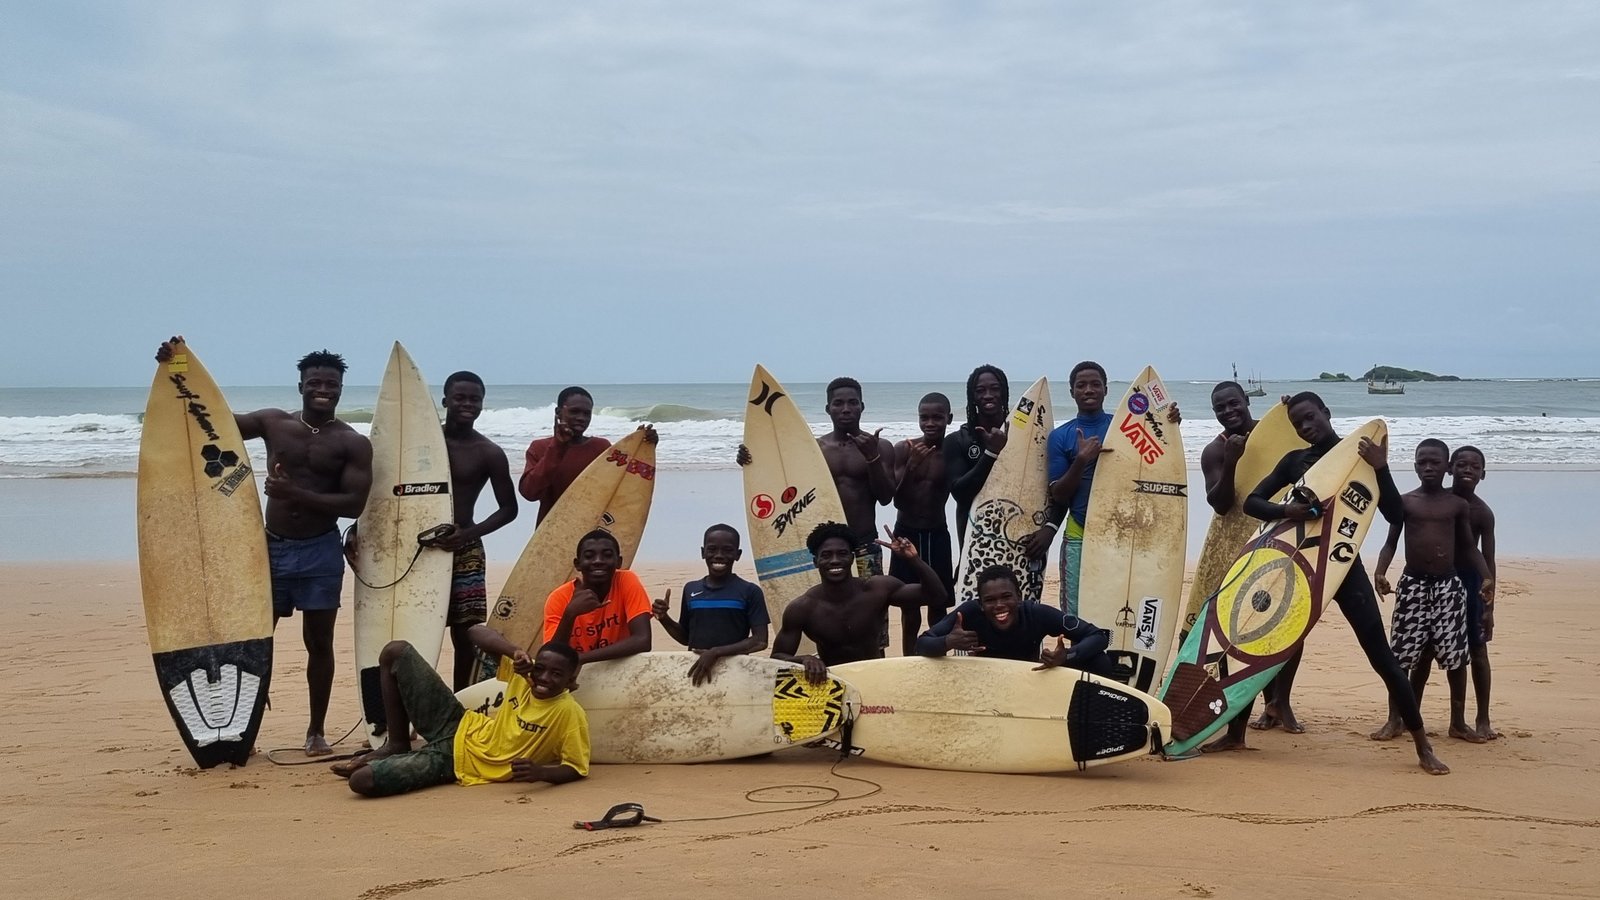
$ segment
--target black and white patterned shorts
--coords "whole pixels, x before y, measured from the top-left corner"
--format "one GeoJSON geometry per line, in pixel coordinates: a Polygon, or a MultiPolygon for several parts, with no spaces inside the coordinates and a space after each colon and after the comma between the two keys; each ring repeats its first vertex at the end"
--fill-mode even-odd
{"type": "Polygon", "coordinates": [[[1391,644],[1398,661],[1408,671],[1414,667],[1427,649],[1431,648],[1440,669],[1447,671],[1464,667],[1469,663],[1466,616],[1466,590],[1458,576],[1415,576],[1405,573],[1396,585],[1396,599],[1392,621],[1391,644]]]}

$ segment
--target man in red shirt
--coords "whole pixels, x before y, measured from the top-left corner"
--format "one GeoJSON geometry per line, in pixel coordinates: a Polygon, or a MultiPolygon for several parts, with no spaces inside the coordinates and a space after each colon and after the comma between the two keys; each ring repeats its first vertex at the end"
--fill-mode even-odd
{"type": "Polygon", "coordinates": [[[652,600],[638,577],[630,570],[620,569],[620,548],[614,536],[601,529],[594,529],[580,539],[574,564],[579,577],[558,587],[550,594],[545,604],[544,643],[568,643],[578,652],[581,664],[647,652],[651,649],[652,600]]]}
{"type": "Polygon", "coordinates": [[[560,392],[556,406],[553,437],[534,439],[526,451],[526,463],[518,485],[520,494],[529,501],[539,503],[536,524],[541,523],[560,497],[590,462],[606,451],[612,445],[606,438],[585,435],[593,414],[593,398],[587,390],[578,386],[571,386],[560,392]]]}

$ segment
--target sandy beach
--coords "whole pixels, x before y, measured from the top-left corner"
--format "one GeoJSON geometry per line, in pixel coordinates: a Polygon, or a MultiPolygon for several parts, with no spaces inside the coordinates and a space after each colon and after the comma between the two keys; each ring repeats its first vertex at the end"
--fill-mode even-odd
{"type": "MultiPolygon", "coordinates": [[[[1420,888],[1435,896],[1596,896],[1600,810],[1595,791],[1600,745],[1592,590],[1600,562],[1502,559],[1493,713],[1505,738],[1477,747],[1443,737],[1448,699],[1441,673],[1431,681],[1423,710],[1451,776],[1431,778],[1415,767],[1409,742],[1373,743],[1365,737],[1384,715],[1384,694],[1336,612],[1311,635],[1295,698],[1307,734],[1251,733],[1252,751],[1174,762],[1152,759],[1052,777],[977,775],[911,770],[852,759],[839,770],[880,786],[829,777],[834,754],[804,749],[736,763],[678,767],[596,766],[588,780],[568,786],[448,786],[377,802],[356,797],[321,764],[278,767],[261,755],[243,768],[194,769],[159,698],[149,662],[136,566],[132,562],[0,565],[0,634],[5,634],[0,834],[0,869],[9,896],[247,897],[429,898],[642,889],[657,897],[850,890],[909,896],[1012,896],[1068,890],[1155,897],[1335,896],[1420,888]],[[639,801],[665,824],[589,834],[570,827],[623,801],[639,801]],[[754,806],[744,793],[775,784],[768,797],[814,800],[837,788],[842,799],[810,810],[754,806]],[[777,812],[718,821],[671,822],[765,810],[777,812]],[[64,656],[66,665],[39,665],[46,654],[64,656]]],[[[279,628],[273,703],[259,737],[262,748],[298,747],[305,725],[304,654],[293,622],[279,628]]],[[[356,720],[348,594],[329,729],[335,738],[356,720]]],[[[701,571],[689,562],[641,566],[644,582],[658,595],[701,571]]],[[[658,628],[656,648],[674,649],[658,628]]],[[[491,570],[491,593],[506,570],[491,570]]]]}

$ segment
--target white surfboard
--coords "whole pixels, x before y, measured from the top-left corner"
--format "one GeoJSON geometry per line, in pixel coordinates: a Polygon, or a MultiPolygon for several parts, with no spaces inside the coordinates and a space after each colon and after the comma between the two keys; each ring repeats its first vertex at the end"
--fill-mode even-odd
{"type": "Polygon", "coordinates": [[[357,684],[370,744],[376,747],[385,740],[384,714],[379,686],[378,656],[384,646],[392,640],[408,640],[430,664],[436,663],[445,630],[454,554],[418,544],[418,534],[453,520],[449,459],[438,410],[428,384],[402,345],[396,341],[386,366],[371,423],[372,485],[358,525],[354,625],[357,684]]]}
{"type": "MultiPolygon", "coordinates": [[[[752,378],[742,440],[751,453],[752,463],[742,468],[747,524],[757,572],[766,599],[774,633],[781,629],[783,611],[787,604],[820,581],[805,540],[815,526],[826,521],[847,522],[828,464],[804,417],[780,383],[758,364],[752,378]]],[[[797,655],[815,654],[815,644],[803,637],[797,655]]]]}
{"type": "Polygon", "coordinates": [[[243,766],[250,756],[258,732],[272,672],[273,628],[269,565],[260,503],[248,454],[233,415],[214,380],[184,343],[176,342],[173,358],[157,366],[143,422],[138,466],[137,495],[139,566],[150,648],[164,701],[195,764],[207,769],[224,761],[243,766]]]}
{"type": "Polygon", "coordinates": [[[829,667],[829,673],[848,682],[860,692],[862,707],[851,732],[851,742],[865,758],[923,768],[992,773],[1044,773],[1079,769],[1147,755],[1157,750],[1170,731],[1170,713],[1157,699],[1115,682],[1069,668],[1033,671],[1033,665],[1023,661],[971,657],[901,657],[861,661],[829,667]]]}
{"type": "MultiPolygon", "coordinates": [[[[805,680],[802,667],[761,656],[739,655],[720,660],[712,681],[695,687],[688,674],[698,655],[683,651],[647,653],[584,665],[574,697],[587,713],[593,762],[621,764],[668,764],[710,762],[758,755],[832,736],[852,717],[860,701],[853,687],[836,677],[817,685],[805,680]]],[[[491,679],[461,690],[456,696],[465,707],[487,713],[502,702],[505,682],[491,679]]]]}
{"type": "Polygon", "coordinates": [[[1032,564],[1025,552],[1025,540],[1045,522],[1048,503],[1048,439],[1054,424],[1048,381],[1041,377],[1019,398],[1009,420],[1007,441],[973,503],[956,578],[953,605],[977,598],[977,576],[990,565],[1007,565],[1017,574],[1024,601],[1038,601],[1043,593],[1044,567],[1032,564]]]}
{"type": "Polygon", "coordinates": [[[488,624],[509,640],[532,651],[543,642],[544,608],[549,594],[564,581],[575,577],[573,564],[579,539],[589,531],[600,527],[616,537],[622,554],[621,568],[630,568],[648,518],[655,482],[656,445],[645,441],[645,432],[641,428],[623,438],[587,465],[535,530],[512,569],[489,616],[488,624]]]}
{"type": "Polygon", "coordinates": [[[1179,425],[1166,421],[1172,399],[1153,368],[1146,367],[1134,380],[1115,409],[1103,446],[1110,450],[1097,460],[1087,511],[1078,590],[1078,616],[1112,632],[1107,654],[1130,671],[1127,683],[1140,691],[1155,692],[1171,653],[1182,600],[1187,521],[1187,471],[1179,425]]]}

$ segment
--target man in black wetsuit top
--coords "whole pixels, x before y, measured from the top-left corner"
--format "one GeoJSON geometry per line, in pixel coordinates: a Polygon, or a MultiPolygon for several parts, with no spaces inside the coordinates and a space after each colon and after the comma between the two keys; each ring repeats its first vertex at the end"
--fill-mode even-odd
{"type": "MultiPolygon", "coordinates": [[[[1334,597],[1372,667],[1385,682],[1393,708],[1398,711],[1415,744],[1420,767],[1431,774],[1448,774],[1449,768],[1437,758],[1425,731],[1419,708],[1406,673],[1392,651],[1386,635],[1373,586],[1358,553],[1334,597]]],[[[1313,518],[1311,505],[1303,502],[1276,503],[1272,500],[1298,481],[1341,440],[1332,427],[1329,411],[1317,393],[1303,392],[1289,398],[1289,416],[1300,437],[1312,446],[1285,455],[1274,470],[1254,489],[1243,505],[1244,512],[1258,519],[1306,521],[1313,518]]],[[[1378,484],[1379,513],[1392,524],[1404,520],[1404,506],[1387,464],[1387,446],[1363,438],[1357,451],[1374,469],[1378,484]]]]}
{"type": "Polygon", "coordinates": [[[956,433],[945,437],[942,446],[945,474],[951,494],[956,499],[957,547],[965,544],[965,535],[972,503],[984,484],[1007,439],[1005,426],[1010,410],[1008,381],[1003,371],[993,365],[981,365],[968,377],[966,389],[966,420],[956,433]]]}
{"type": "Polygon", "coordinates": [[[966,601],[920,636],[915,651],[922,656],[943,656],[950,650],[965,651],[971,655],[1041,662],[1040,669],[1064,666],[1112,677],[1114,665],[1104,652],[1109,643],[1109,632],[1044,603],[1023,602],[1017,576],[1011,568],[997,564],[982,571],[977,578],[978,601],[966,601]],[[1055,648],[1040,650],[1043,638],[1056,637],[1055,648]],[[1072,642],[1070,647],[1065,646],[1064,639],[1072,642]]]}

